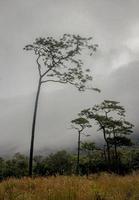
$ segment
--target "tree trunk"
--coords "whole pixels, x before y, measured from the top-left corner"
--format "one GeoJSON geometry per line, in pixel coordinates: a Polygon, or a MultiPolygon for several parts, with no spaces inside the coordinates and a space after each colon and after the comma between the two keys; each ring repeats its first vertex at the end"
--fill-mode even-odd
{"type": "Polygon", "coordinates": [[[110,149],[109,142],[107,141],[106,132],[104,127],[102,127],[105,141],[106,142],[107,152],[107,158],[109,170],[111,169],[111,162],[110,149]]]}
{"type": "Polygon", "coordinates": [[[29,165],[29,176],[32,176],[33,159],[34,144],[35,129],[36,121],[37,112],[38,104],[39,97],[41,86],[41,78],[40,76],[39,80],[37,92],[36,97],[35,103],[33,116],[32,127],[31,142],[30,146],[30,150],[29,165]]]}
{"type": "Polygon", "coordinates": [[[107,158],[105,144],[103,149],[104,153],[104,157],[106,163],[107,162],[107,158]]]}
{"type": "Polygon", "coordinates": [[[110,152],[110,147],[108,142],[106,142],[107,144],[107,148],[108,160],[108,164],[111,165],[111,161],[110,152]]]}
{"type": "Polygon", "coordinates": [[[79,171],[80,157],[80,136],[81,134],[79,130],[78,135],[78,148],[77,161],[76,171],[77,175],[79,175],[79,171]]]}
{"type": "MultiPolygon", "coordinates": [[[[116,143],[115,137],[116,137],[115,132],[114,132],[114,154],[115,154],[115,168],[116,168],[115,170],[116,170],[117,173],[119,173],[119,160],[118,160],[117,144],[116,143]]],[[[113,130],[114,131],[114,130],[113,130]]]]}

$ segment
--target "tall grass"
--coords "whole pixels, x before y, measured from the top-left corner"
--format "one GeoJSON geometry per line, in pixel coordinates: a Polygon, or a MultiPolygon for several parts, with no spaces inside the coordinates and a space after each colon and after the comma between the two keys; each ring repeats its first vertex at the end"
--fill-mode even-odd
{"type": "Polygon", "coordinates": [[[51,177],[45,178],[38,178],[30,179],[32,178],[13,179],[9,179],[4,181],[0,183],[0,200],[139,200],[139,175],[135,175],[122,177],[114,175],[103,174],[99,176],[97,175],[91,176],[87,179],[86,177],[68,176],[51,177]]]}

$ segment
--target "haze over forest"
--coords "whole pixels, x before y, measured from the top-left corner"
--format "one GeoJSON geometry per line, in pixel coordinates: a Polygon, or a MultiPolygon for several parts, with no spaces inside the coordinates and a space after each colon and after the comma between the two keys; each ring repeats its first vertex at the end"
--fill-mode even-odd
{"type": "MultiPolygon", "coordinates": [[[[33,0],[23,1],[21,0],[5,1],[0,0],[0,25],[1,29],[0,34],[0,109],[0,131],[1,135],[0,146],[0,154],[3,155],[14,153],[18,151],[23,152],[28,152],[29,148],[32,118],[38,75],[34,54],[23,51],[24,46],[32,42],[37,37],[41,37],[53,36],[58,38],[65,33],[76,34],[83,36],[93,36],[94,40],[99,46],[98,50],[89,60],[84,57],[85,65],[91,69],[94,80],[94,86],[102,90],[100,94],[92,91],[88,91],[80,93],[72,86],[53,83],[43,87],[40,97],[37,121],[35,141],[35,151],[48,150],[59,148],[69,148],[76,143],[77,134],[72,130],[70,130],[70,121],[75,118],[77,113],[82,109],[90,107],[97,103],[101,103],[105,99],[115,100],[120,102],[125,108],[127,112],[127,119],[135,125],[134,134],[138,134],[139,127],[138,122],[138,118],[139,108],[138,104],[139,100],[139,83],[138,79],[139,71],[139,15],[138,11],[139,5],[139,1],[135,0],[119,0],[115,1],[109,0],[78,0],[74,1],[60,0],[33,0]]],[[[101,133],[97,132],[94,126],[90,131],[93,141],[101,141],[101,133]]]]}

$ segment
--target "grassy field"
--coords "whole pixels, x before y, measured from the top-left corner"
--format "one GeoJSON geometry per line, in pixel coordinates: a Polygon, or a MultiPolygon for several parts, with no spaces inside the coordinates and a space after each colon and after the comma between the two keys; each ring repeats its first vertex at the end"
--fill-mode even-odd
{"type": "Polygon", "coordinates": [[[122,177],[113,175],[103,174],[99,176],[97,175],[91,176],[87,179],[86,177],[66,176],[53,177],[43,178],[38,178],[30,179],[32,178],[13,179],[9,179],[4,181],[0,183],[0,200],[139,200],[139,175],[135,175],[122,177]]]}

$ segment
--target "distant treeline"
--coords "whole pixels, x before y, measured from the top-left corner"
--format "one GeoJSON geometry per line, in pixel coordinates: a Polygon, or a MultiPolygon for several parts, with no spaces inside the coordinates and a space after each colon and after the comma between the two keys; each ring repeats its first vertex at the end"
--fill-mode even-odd
{"type": "MultiPolygon", "coordinates": [[[[105,171],[112,173],[117,173],[123,175],[127,174],[139,169],[139,147],[121,147],[118,152],[118,160],[114,158],[114,152],[111,148],[111,163],[108,163],[105,156],[105,148],[98,148],[96,147],[90,150],[85,147],[90,143],[85,142],[82,146],[81,155],[80,154],[79,173],[81,175],[88,175],[93,173],[97,173],[105,171]]],[[[47,157],[39,156],[35,156],[33,162],[33,176],[43,176],[70,175],[76,173],[77,159],[77,155],[73,153],[70,153],[64,150],[51,154],[47,157]]],[[[16,153],[12,158],[8,159],[0,158],[0,177],[1,179],[9,177],[22,177],[28,175],[28,157],[20,153],[16,153]]]]}

